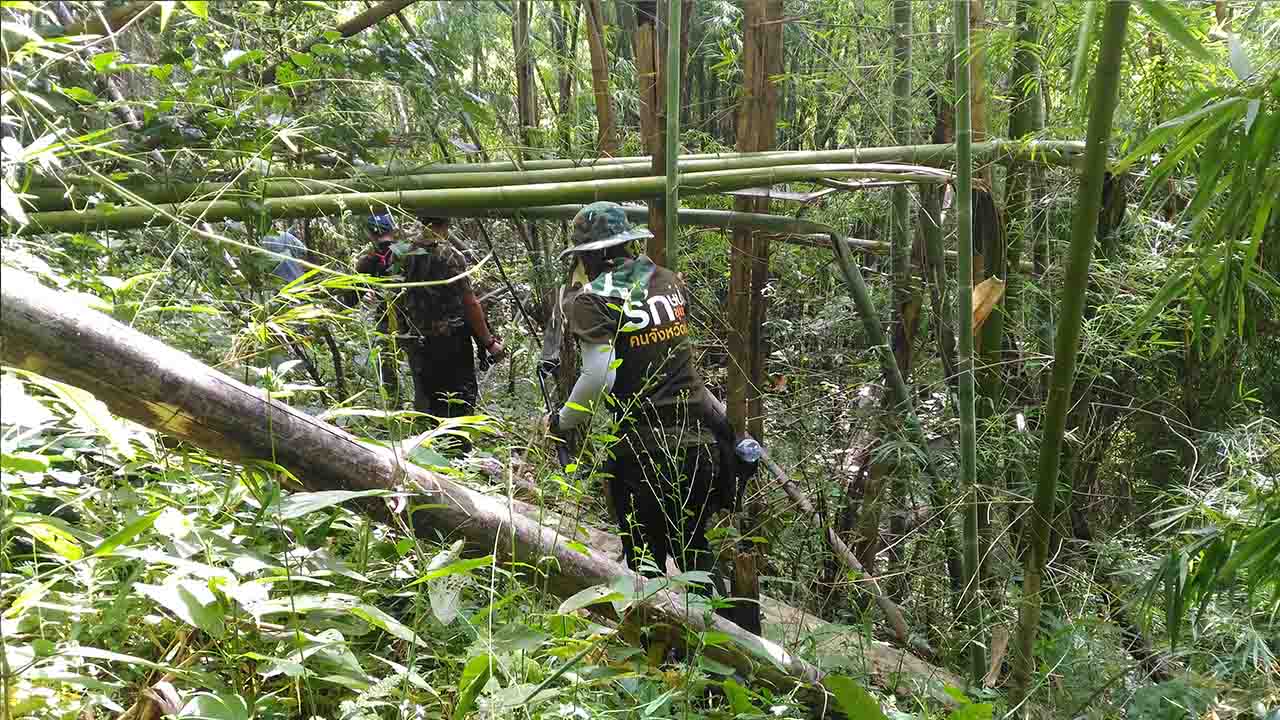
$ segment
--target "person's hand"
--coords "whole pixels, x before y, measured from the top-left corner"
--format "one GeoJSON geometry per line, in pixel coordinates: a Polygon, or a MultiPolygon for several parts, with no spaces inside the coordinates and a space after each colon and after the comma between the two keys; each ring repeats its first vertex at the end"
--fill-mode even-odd
{"type": "Polygon", "coordinates": [[[558,360],[542,360],[539,365],[538,372],[545,378],[554,378],[558,375],[560,364],[558,360]]]}
{"type": "Polygon", "coordinates": [[[558,412],[553,412],[543,416],[541,423],[541,428],[543,436],[548,438],[555,442],[563,442],[559,425],[559,416],[558,412]]]}
{"type": "Polygon", "coordinates": [[[485,348],[493,362],[499,362],[505,358],[505,347],[497,337],[493,337],[485,348]]]}

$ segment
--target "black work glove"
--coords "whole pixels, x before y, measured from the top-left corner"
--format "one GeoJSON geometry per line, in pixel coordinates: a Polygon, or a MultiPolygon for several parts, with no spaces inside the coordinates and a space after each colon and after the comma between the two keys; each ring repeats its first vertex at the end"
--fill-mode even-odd
{"type": "Polygon", "coordinates": [[[482,347],[478,339],[473,336],[473,343],[475,347],[476,357],[476,364],[478,372],[482,373],[488,371],[492,365],[491,357],[486,349],[482,347]]]}
{"type": "Polygon", "coordinates": [[[545,359],[540,361],[538,371],[544,378],[553,379],[557,376],[560,368],[560,364],[559,360],[547,360],[545,359]]]}

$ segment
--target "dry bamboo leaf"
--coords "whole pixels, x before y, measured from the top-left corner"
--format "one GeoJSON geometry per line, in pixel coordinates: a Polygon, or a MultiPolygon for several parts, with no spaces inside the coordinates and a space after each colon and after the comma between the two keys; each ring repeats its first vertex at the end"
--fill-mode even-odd
{"type": "Polygon", "coordinates": [[[972,295],[973,305],[973,311],[972,326],[975,333],[979,330],[1003,295],[1005,288],[1005,283],[997,277],[991,277],[974,287],[972,295]]]}

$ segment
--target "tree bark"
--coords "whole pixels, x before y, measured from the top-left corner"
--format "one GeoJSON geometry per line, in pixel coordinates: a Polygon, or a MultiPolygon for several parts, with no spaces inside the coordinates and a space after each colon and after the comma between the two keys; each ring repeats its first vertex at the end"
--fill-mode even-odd
{"type": "Polygon", "coordinates": [[[1076,359],[1080,344],[1081,328],[1107,156],[1107,146],[1116,105],[1123,58],[1124,40],[1130,4],[1127,0],[1114,0],[1106,5],[1099,56],[1090,93],[1091,103],[1084,174],[1078,193],[1055,345],[1055,355],[1049,394],[1043,418],[1043,436],[1037,468],[1037,487],[1030,520],[1030,550],[1026,558],[1018,628],[1013,650],[1013,703],[1021,702],[1028,697],[1035,668],[1034,648],[1040,620],[1042,575],[1047,561],[1050,527],[1055,510],[1057,485],[1063,438],[1072,392],[1076,359]]]}
{"type": "MultiPolygon", "coordinates": [[[[732,331],[729,335],[730,368],[728,382],[729,416],[735,428],[746,430],[758,439],[764,439],[764,403],[766,343],[763,328],[767,311],[767,300],[763,291],[768,282],[769,235],[748,230],[736,230],[731,238],[729,313],[732,331]]],[[[781,32],[782,0],[746,0],[743,19],[743,98],[738,112],[737,149],[741,152],[765,151],[775,147],[778,92],[771,78],[780,72],[782,64],[781,32]]],[[[753,558],[759,548],[742,545],[736,561],[743,570],[735,575],[735,595],[753,600],[758,597],[758,579],[745,577],[761,564],[753,558]]],[[[733,205],[738,212],[769,212],[768,199],[738,198],[733,205]]],[[[740,606],[739,623],[750,629],[760,626],[758,606],[750,602],[740,606]]],[[[744,535],[750,535],[762,509],[749,505],[739,527],[744,535]]]]}

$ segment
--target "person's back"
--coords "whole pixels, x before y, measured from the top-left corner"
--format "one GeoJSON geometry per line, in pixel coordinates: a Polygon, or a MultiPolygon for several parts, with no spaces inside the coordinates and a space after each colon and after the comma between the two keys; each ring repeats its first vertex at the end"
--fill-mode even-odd
{"type": "Polygon", "coordinates": [[[613,395],[616,402],[615,414],[627,424],[683,426],[689,422],[689,404],[698,400],[703,390],[703,383],[693,362],[687,317],[687,290],[676,274],[643,256],[618,259],[612,268],[600,274],[573,297],[567,315],[574,334],[586,344],[612,344],[619,363],[616,368],[613,395]]]}
{"type": "Polygon", "coordinates": [[[611,458],[604,470],[627,561],[635,570],[645,570],[643,559],[647,552],[660,574],[671,557],[684,569],[711,570],[715,562],[704,530],[713,512],[731,506],[736,495],[733,468],[716,446],[722,434],[732,447],[732,432],[714,408],[693,361],[687,314],[688,291],[678,276],[645,256],[633,257],[626,247],[630,242],[652,235],[630,225],[621,206],[603,201],[586,206],[574,219],[573,245],[564,255],[572,254],[591,280],[565,304],[569,327],[582,346],[582,370],[567,403],[547,419],[552,434],[581,427],[592,415],[585,410],[611,386],[615,417],[619,419],[619,441],[610,448],[611,458]]]}
{"type": "Polygon", "coordinates": [[[414,245],[414,249],[402,258],[405,282],[436,282],[442,284],[405,288],[397,299],[396,306],[402,332],[419,337],[436,337],[451,334],[466,325],[463,296],[472,289],[468,277],[463,276],[467,268],[463,255],[445,241],[425,233],[414,245]]]}

